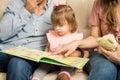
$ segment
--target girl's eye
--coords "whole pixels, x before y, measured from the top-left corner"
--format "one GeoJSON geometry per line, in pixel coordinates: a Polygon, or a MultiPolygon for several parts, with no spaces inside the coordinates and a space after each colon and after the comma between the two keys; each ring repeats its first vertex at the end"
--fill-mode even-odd
{"type": "Polygon", "coordinates": [[[64,26],[62,24],[58,26],[64,26]]]}

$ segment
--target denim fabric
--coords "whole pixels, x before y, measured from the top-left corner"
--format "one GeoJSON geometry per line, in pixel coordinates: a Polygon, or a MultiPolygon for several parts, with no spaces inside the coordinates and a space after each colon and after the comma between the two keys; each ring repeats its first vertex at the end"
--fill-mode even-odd
{"type": "Polygon", "coordinates": [[[117,80],[120,80],[120,66],[118,66],[118,75],[117,80]]]}
{"type": "Polygon", "coordinates": [[[30,80],[30,76],[34,70],[37,66],[38,63],[30,61],[25,60],[20,58],[14,57],[11,56],[3,53],[0,53],[0,69],[4,69],[1,71],[7,71],[7,79],[5,80],[30,80]]]}
{"type": "Polygon", "coordinates": [[[108,60],[103,56],[96,51],[91,51],[90,54],[90,58],[89,56],[90,60],[86,66],[85,69],[86,70],[90,73],[89,74],[88,80],[116,80],[117,74],[117,66],[108,60]]]}

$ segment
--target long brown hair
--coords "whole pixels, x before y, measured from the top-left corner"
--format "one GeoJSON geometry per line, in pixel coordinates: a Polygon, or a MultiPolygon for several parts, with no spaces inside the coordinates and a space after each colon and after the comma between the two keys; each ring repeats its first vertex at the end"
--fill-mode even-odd
{"type": "Polygon", "coordinates": [[[117,10],[118,0],[101,0],[101,5],[103,8],[103,17],[104,15],[103,20],[107,23],[108,27],[108,31],[113,32],[115,31],[117,23],[117,18],[116,14],[117,10]]]}
{"type": "Polygon", "coordinates": [[[66,22],[65,21],[70,25],[70,29],[72,33],[76,31],[78,26],[77,23],[73,9],[68,5],[57,5],[59,6],[55,6],[52,13],[51,18],[52,23],[53,27],[56,27],[58,25],[62,25],[66,22]]]}

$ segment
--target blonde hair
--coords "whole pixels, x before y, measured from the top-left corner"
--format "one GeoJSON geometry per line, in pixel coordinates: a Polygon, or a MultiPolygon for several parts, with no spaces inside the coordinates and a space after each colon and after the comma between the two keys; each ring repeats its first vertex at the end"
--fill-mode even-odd
{"type": "Polygon", "coordinates": [[[72,8],[68,5],[57,5],[59,6],[54,6],[54,7],[53,11],[51,15],[51,19],[53,27],[56,27],[57,25],[61,25],[65,24],[65,22],[69,23],[67,24],[70,25],[70,29],[72,33],[76,31],[78,26],[76,20],[74,12],[72,8]]]}
{"type": "Polygon", "coordinates": [[[117,10],[118,0],[101,0],[101,5],[103,8],[103,17],[104,15],[103,19],[106,23],[107,22],[108,27],[108,31],[113,32],[115,31],[117,23],[117,18],[116,14],[117,10]]]}

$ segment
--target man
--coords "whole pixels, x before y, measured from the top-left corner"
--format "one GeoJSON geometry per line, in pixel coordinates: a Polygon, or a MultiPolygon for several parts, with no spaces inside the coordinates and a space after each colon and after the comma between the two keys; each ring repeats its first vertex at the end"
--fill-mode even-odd
{"type": "MultiPolygon", "coordinates": [[[[11,0],[7,7],[5,12],[4,13],[3,17],[0,22],[0,40],[2,41],[0,44],[0,49],[5,49],[21,45],[22,46],[24,46],[36,49],[43,50],[45,50],[44,49],[46,45],[47,41],[45,33],[50,29],[52,28],[51,25],[50,17],[54,4],[55,4],[59,1],[57,0],[11,0]]],[[[0,52],[0,69],[3,71],[7,70],[7,80],[30,80],[30,77],[32,73],[37,66],[37,63],[19,58],[18,57],[14,57],[0,52]]]]}

